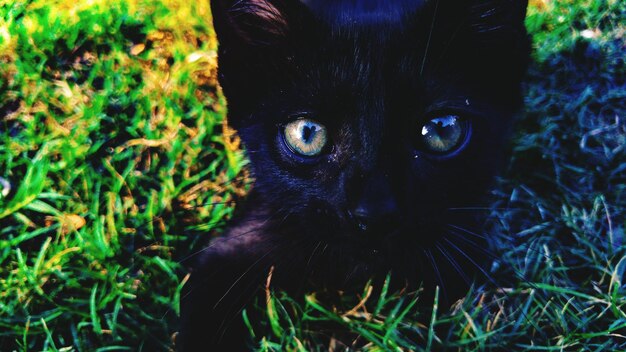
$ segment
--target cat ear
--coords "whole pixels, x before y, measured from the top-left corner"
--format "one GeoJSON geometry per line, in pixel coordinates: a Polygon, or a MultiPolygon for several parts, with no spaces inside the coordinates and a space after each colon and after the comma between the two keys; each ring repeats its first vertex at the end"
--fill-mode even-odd
{"type": "Polygon", "coordinates": [[[305,10],[299,1],[279,0],[212,0],[211,5],[214,27],[221,45],[238,45],[264,47],[277,45],[286,41],[301,17],[304,15],[305,10]]]}
{"type": "Polygon", "coordinates": [[[522,33],[525,34],[525,29],[524,24],[528,0],[477,0],[471,5],[469,10],[470,20],[470,26],[473,33],[485,40],[495,39],[499,37],[503,37],[522,33]]]}
{"type": "Polygon", "coordinates": [[[466,52],[469,53],[467,61],[474,68],[482,67],[474,72],[489,72],[488,76],[479,74],[474,78],[485,86],[499,87],[496,95],[501,94],[499,100],[511,106],[518,106],[520,102],[519,97],[519,84],[525,73],[529,62],[531,47],[530,38],[525,27],[526,8],[528,4],[528,0],[474,0],[470,7],[469,17],[468,41],[471,45],[466,52]],[[485,79],[489,76],[493,79],[485,79]],[[511,94],[506,92],[516,92],[511,94]]]}

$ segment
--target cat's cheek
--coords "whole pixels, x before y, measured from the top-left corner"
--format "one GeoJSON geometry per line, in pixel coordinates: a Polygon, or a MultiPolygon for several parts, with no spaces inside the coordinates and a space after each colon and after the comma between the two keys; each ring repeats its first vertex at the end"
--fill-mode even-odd
{"type": "Polygon", "coordinates": [[[431,209],[443,210],[451,206],[462,206],[471,201],[478,195],[482,194],[486,186],[483,175],[487,170],[486,165],[476,162],[478,153],[476,145],[470,145],[455,157],[441,158],[434,158],[420,154],[412,162],[410,166],[413,184],[417,185],[413,191],[413,198],[418,199],[424,204],[428,204],[431,209]]]}

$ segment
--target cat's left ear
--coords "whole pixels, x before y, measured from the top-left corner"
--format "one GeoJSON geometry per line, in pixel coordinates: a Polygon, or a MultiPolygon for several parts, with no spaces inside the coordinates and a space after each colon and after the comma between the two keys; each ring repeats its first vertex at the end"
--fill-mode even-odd
{"type": "Polygon", "coordinates": [[[220,45],[231,47],[273,47],[285,44],[309,18],[309,14],[303,2],[292,0],[211,0],[211,7],[214,26],[220,45]]]}
{"type": "Polygon", "coordinates": [[[526,10],[528,4],[528,0],[473,0],[470,4],[469,11],[468,26],[462,40],[468,44],[464,49],[468,66],[476,75],[475,80],[481,82],[486,86],[499,87],[498,93],[505,93],[504,97],[518,96],[517,93],[509,94],[505,92],[517,92],[529,62],[531,43],[525,25],[526,10]]]}
{"type": "Polygon", "coordinates": [[[470,5],[469,11],[470,17],[470,27],[471,31],[484,39],[489,40],[490,37],[510,34],[517,35],[526,33],[524,24],[528,2],[528,0],[475,0],[470,5]]]}
{"type": "Polygon", "coordinates": [[[238,130],[257,105],[263,101],[265,93],[273,91],[270,87],[289,79],[291,72],[295,69],[291,63],[296,51],[303,47],[310,47],[311,37],[316,29],[314,17],[300,0],[210,0],[214,27],[219,44],[218,49],[218,80],[229,103],[229,124],[238,130]]]}

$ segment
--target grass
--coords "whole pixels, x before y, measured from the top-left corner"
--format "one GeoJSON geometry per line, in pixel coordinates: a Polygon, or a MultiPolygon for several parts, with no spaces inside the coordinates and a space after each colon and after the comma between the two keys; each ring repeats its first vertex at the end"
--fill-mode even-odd
{"type": "MultiPolygon", "coordinates": [[[[221,228],[249,183],[239,142],[224,125],[225,104],[215,83],[216,44],[210,24],[209,3],[174,0],[0,1],[0,278],[0,350],[98,350],[166,350],[174,348],[180,290],[187,276],[185,259],[221,228]]],[[[260,350],[324,350],[359,334],[355,344],[368,351],[425,350],[484,350],[609,351],[626,350],[626,245],[625,241],[626,213],[626,65],[626,3],[615,0],[532,0],[527,23],[535,41],[534,62],[528,75],[525,116],[518,123],[511,164],[494,191],[489,232],[496,237],[498,258],[490,275],[517,278],[498,290],[488,284],[473,291],[450,310],[422,301],[419,293],[398,294],[384,290],[378,295],[366,286],[361,296],[330,304],[321,294],[307,296],[303,305],[278,292],[258,307],[268,316],[263,322],[249,322],[260,350]],[[328,330],[345,331],[340,336],[325,336],[328,330]],[[434,305],[438,309],[424,310],[416,307],[434,305]]]]}
{"type": "Polygon", "coordinates": [[[180,1],[142,2],[93,1],[61,2],[32,1],[3,3],[0,19],[0,117],[0,176],[12,189],[0,202],[0,350],[58,350],[168,349],[176,326],[179,293],[186,276],[183,258],[233,211],[230,202],[244,190],[242,167],[244,163],[235,138],[224,136],[224,104],[215,87],[216,43],[210,27],[208,3],[188,4],[180,1]]]}

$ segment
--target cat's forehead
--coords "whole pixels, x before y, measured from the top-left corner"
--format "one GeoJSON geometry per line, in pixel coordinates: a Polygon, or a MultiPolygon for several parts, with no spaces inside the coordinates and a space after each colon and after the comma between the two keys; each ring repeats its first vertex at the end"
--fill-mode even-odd
{"type": "Polygon", "coordinates": [[[401,0],[391,1],[369,0],[301,0],[310,10],[320,17],[334,25],[344,26],[356,24],[363,25],[367,25],[387,23],[399,23],[405,18],[407,14],[415,12],[419,8],[424,5],[425,0],[401,0]]]}

